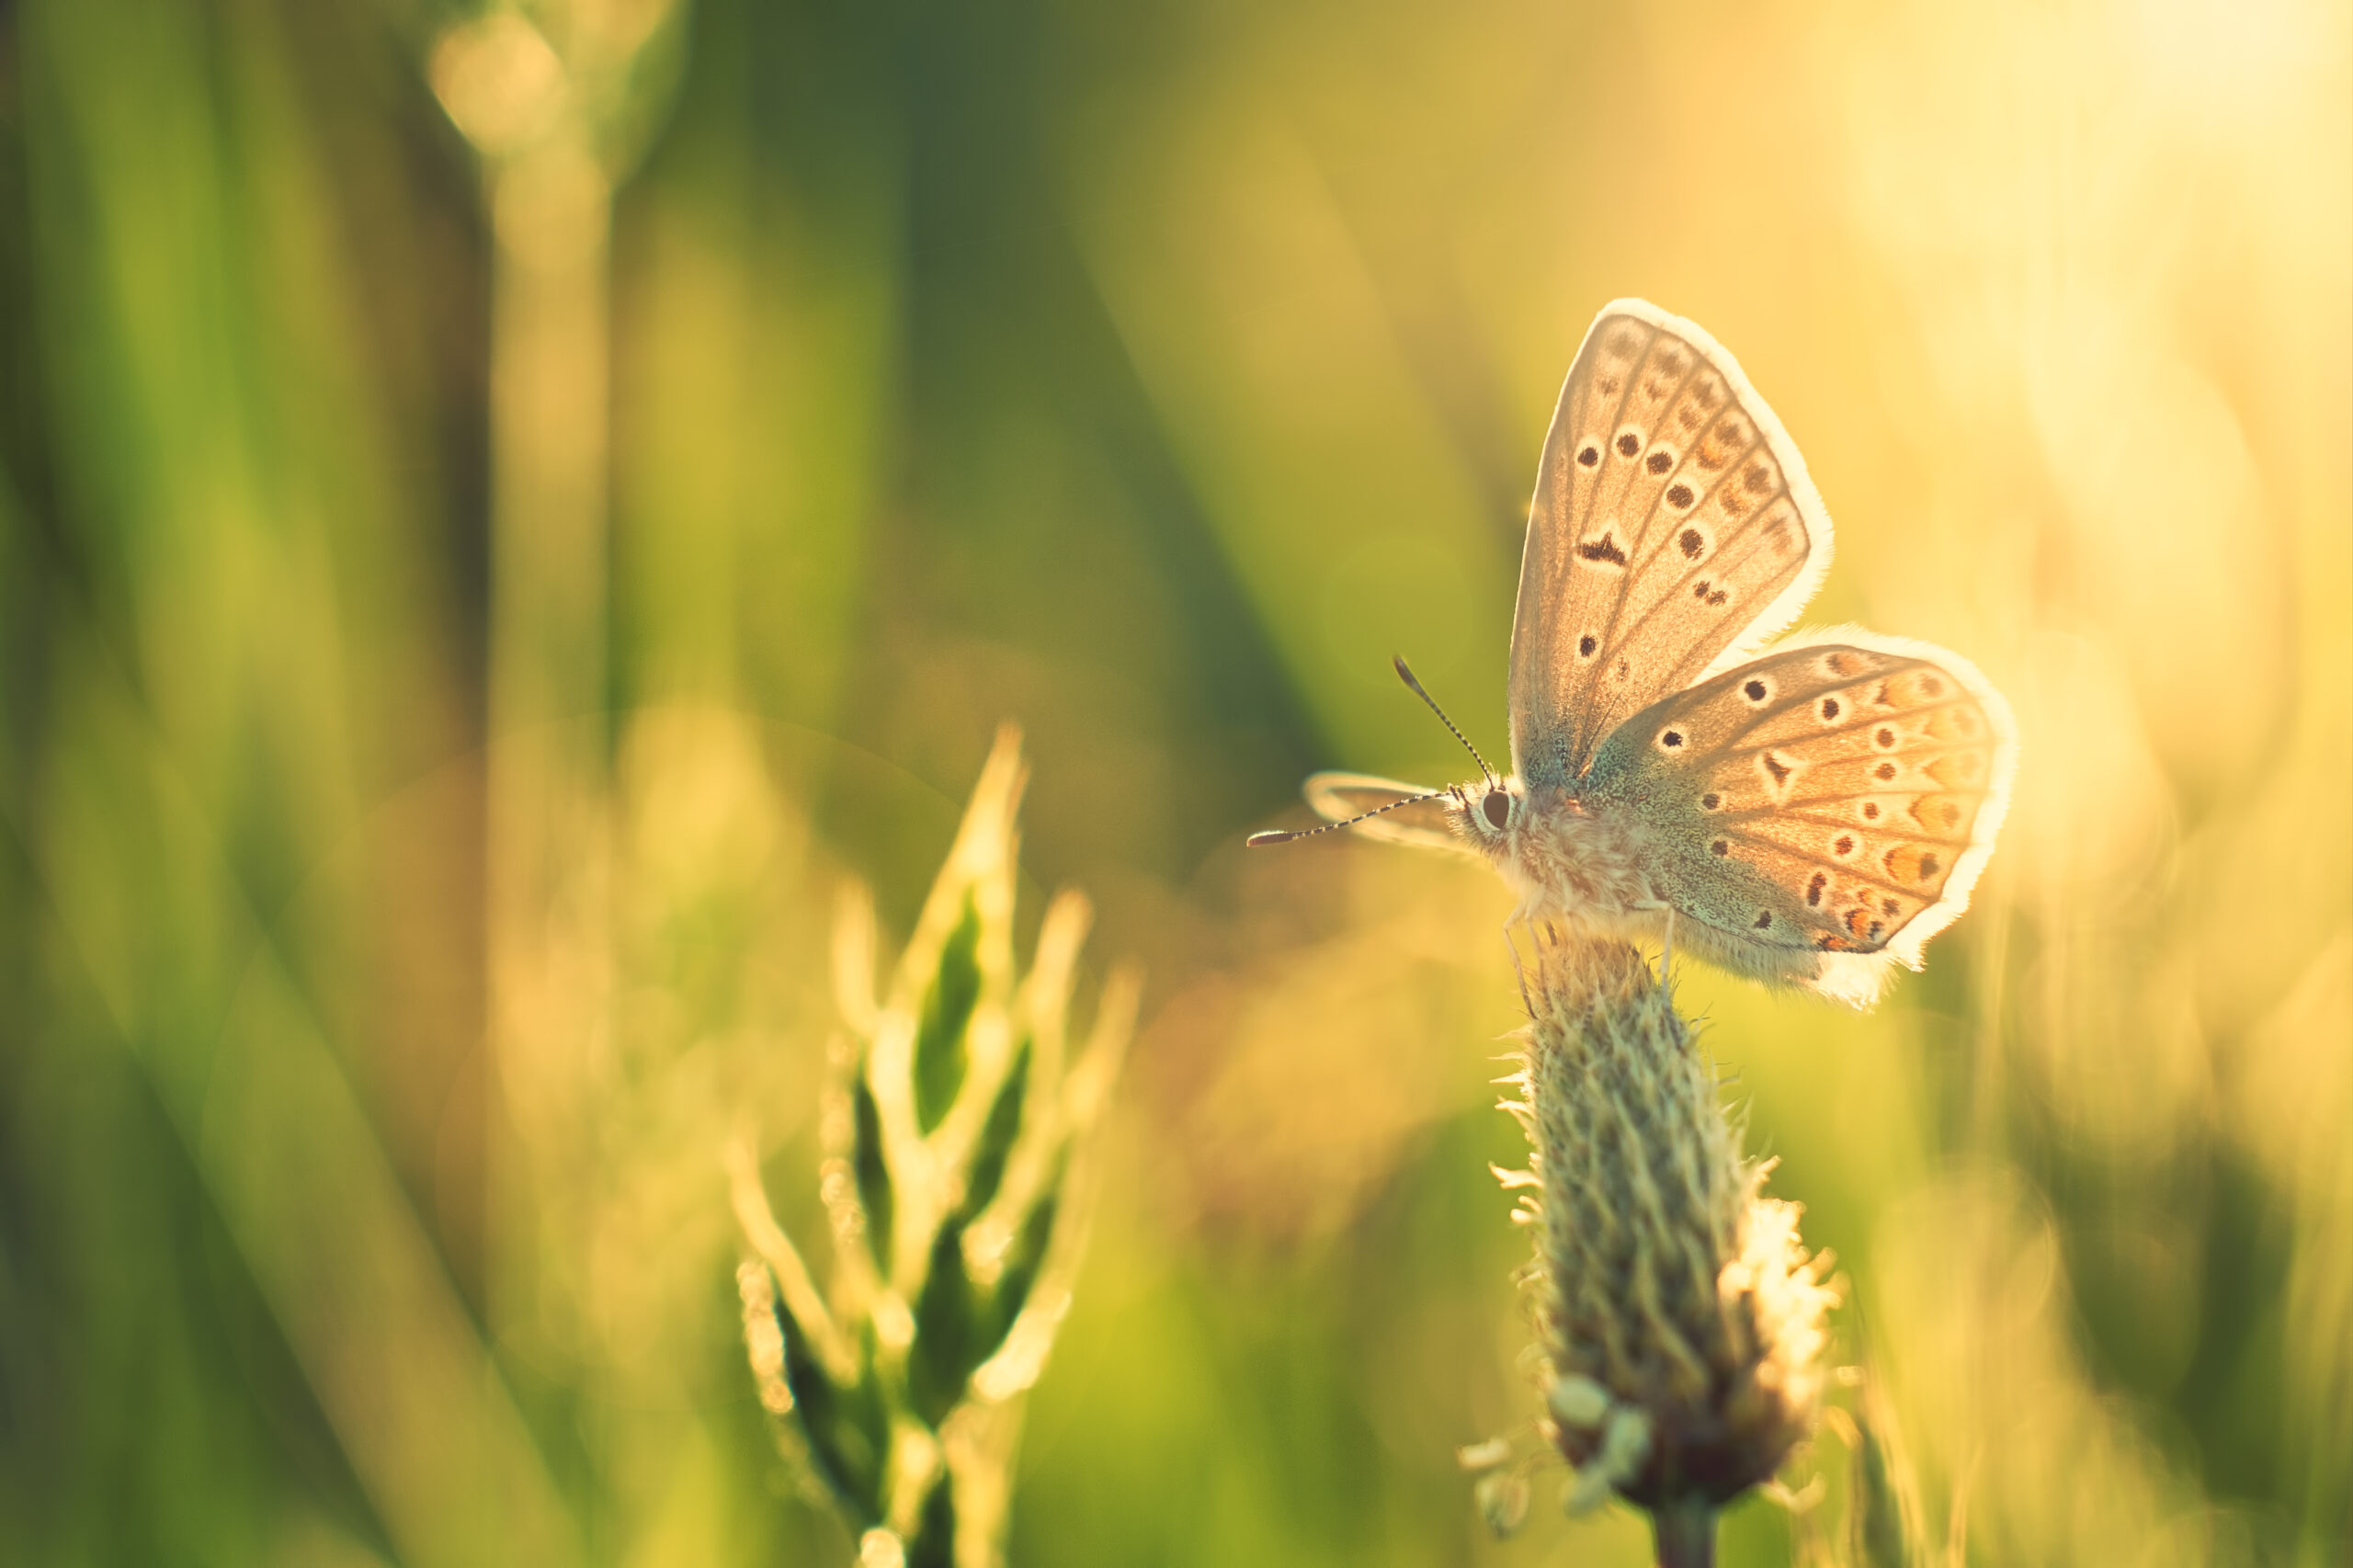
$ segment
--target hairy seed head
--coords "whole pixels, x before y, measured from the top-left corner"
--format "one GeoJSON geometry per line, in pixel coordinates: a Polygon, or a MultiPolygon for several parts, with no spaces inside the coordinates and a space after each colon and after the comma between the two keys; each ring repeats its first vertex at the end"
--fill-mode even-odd
{"type": "Polygon", "coordinates": [[[1645,959],[1625,942],[1548,937],[1531,971],[1521,1101],[1509,1103],[1535,1147],[1522,1211],[1536,1233],[1533,1310],[1550,1368],[1547,1434],[1580,1472],[1568,1505],[1579,1512],[1615,1493],[1655,1512],[1664,1505],[1718,1505],[1770,1476],[1813,1422],[1820,1403],[1824,1315],[1836,1296],[1797,1239],[1798,1207],[1762,1196],[1768,1163],[1745,1161],[1719,1098],[1712,1069],[1645,959]]]}

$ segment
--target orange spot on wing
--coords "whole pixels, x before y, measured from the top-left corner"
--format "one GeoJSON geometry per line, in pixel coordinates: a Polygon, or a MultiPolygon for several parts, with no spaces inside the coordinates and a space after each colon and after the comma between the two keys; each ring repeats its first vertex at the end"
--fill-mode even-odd
{"type": "Polygon", "coordinates": [[[1949,788],[1975,784],[1982,775],[1984,767],[1983,758],[1975,753],[1961,752],[1938,757],[1927,765],[1926,771],[1940,784],[1949,788]]]}

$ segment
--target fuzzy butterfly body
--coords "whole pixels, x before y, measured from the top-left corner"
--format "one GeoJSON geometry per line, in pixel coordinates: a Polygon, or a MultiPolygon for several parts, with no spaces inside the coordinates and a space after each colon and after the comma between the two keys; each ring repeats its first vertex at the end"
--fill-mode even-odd
{"type": "Polygon", "coordinates": [[[1306,790],[1318,812],[1377,838],[1463,850],[1492,862],[1520,896],[1514,919],[1554,919],[1621,932],[1659,934],[1731,971],[1867,1004],[1897,960],[1918,968],[1922,945],[1963,909],[2006,808],[2016,748],[2006,704],[1965,660],[1927,645],[1843,628],[1755,652],[1801,611],[1829,565],[1832,527],[1794,447],[1731,357],[1697,327],[1638,301],[1620,301],[1597,318],[1568,374],[1539,470],[1513,633],[1509,694],[1514,774],[1433,792],[1360,775],[1318,774],[1306,790]]]}

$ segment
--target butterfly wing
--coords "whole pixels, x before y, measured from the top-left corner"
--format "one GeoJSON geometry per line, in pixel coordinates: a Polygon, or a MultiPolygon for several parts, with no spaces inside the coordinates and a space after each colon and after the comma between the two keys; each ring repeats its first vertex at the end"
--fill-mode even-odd
{"type": "Polygon", "coordinates": [[[1433,794],[1427,788],[1365,775],[1323,771],[1310,777],[1302,787],[1308,804],[1327,821],[1336,824],[1364,817],[1351,824],[1350,832],[1377,840],[1468,854],[1472,852],[1448,825],[1445,796],[1416,800],[1433,794]]]}
{"type": "Polygon", "coordinates": [[[1637,299],[1608,305],[1590,328],[1564,383],[1542,455],[1528,531],[1512,642],[1509,700],[1514,767],[1532,785],[1574,783],[1606,736],[1634,711],[1737,658],[1795,618],[1829,565],[1832,528],[1794,446],[1729,355],[1699,327],[1637,299]]]}
{"type": "Polygon", "coordinates": [[[1695,931],[1704,956],[1747,973],[1786,976],[1850,1000],[1869,1001],[1891,959],[1918,968],[1924,942],[1962,912],[2008,803],[2016,740],[2006,703],[1965,660],[1927,645],[1844,631],[1767,655],[1652,705],[1608,737],[1596,760],[1585,800],[1633,824],[1655,891],[1695,931]]]}

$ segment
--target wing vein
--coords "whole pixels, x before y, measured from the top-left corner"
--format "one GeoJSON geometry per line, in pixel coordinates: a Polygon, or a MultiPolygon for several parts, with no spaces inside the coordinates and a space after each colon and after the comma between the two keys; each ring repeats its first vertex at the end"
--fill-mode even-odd
{"type": "MultiPolygon", "coordinates": [[[[1627,404],[1637,383],[1641,366],[1646,362],[1666,329],[1643,322],[1648,335],[1631,359],[1634,369],[1626,375],[1602,437],[1604,471],[1596,474],[1592,497],[1583,514],[1564,520],[1569,525],[1561,542],[1564,578],[1573,583],[1577,572],[1575,547],[1600,502],[1600,487],[1609,469],[1623,460],[1614,450],[1614,434],[1624,419],[1627,404]]],[[[1603,650],[1585,670],[1574,707],[1586,715],[1574,721],[1565,758],[1572,775],[1577,763],[1588,756],[1598,737],[1587,733],[1595,690],[1608,665],[1606,636],[1603,650]]],[[[1612,608],[1612,624],[1631,577],[1622,577],[1617,606],[1612,608]]],[[[1587,390],[1592,386],[1593,369],[1586,369],[1587,390]]],[[[1596,335],[1603,329],[1597,324],[1596,335]]]]}
{"type": "MultiPolygon", "coordinates": [[[[1857,733],[1874,723],[1889,723],[1890,716],[1882,715],[1865,723],[1847,724],[1824,728],[1804,737],[1766,742],[1747,748],[1727,744],[1722,754],[1728,758],[1756,756],[1774,749],[1799,751],[1813,742],[1857,733]]],[[[1964,741],[1939,744],[1932,749],[1904,748],[1855,754],[1916,760],[1925,757],[1938,758],[1951,755],[1987,749],[1988,743],[1964,741]]],[[[1960,701],[1931,708],[1910,709],[1896,717],[1908,720],[1918,714],[1966,705],[1960,701]]],[[[1743,736],[1756,728],[1754,724],[1742,731],[1743,736]]]]}
{"type": "MultiPolygon", "coordinates": [[[[1966,836],[1945,836],[1925,829],[1915,833],[1875,823],[1861,823],[1807,812],[1786,811],[1755,811],[1722,813],[1720,820],[1729,823],[1744,823],[1768,819],[1782,823],[1802,823],[1852,833],[1861,836],[1885,839],[1904,845],[1965,846],[1972,841],[1966,836]]],[[[1806,852],[1779,846],[1790,853],[1803,856],[1806,852]]],[[[1744,838],[1754,838],[1756,835],[1742,833],[1744,838]]]]}
{"type": "Polygon", "coordinates": [[[1846,863],[1808,855],[1771,840],[1735,831],[1731,835],[1748,843],[1777,851],[1789,857],[1823,869],[1836,870],[1845,879],[1870,885],[1883,892],[1927,903],[1934,903],[1936,897],[1925,897],[1919,890],[1907,888],[1861,871],[1846,863]]]}
{"type": "MultiPolygon", "coordinates": [[[[1616,633],[1637,577],[1631,550],[1629,562],[1624,570],[1620,588],[1601,640],[1602,653],[1593,664],[1597,675],[1611,662],[1609,656],[1624,645],[1616,633]]],[[[1677,336],[1677,344],[1691,356],[1692,367],[1677,383],[1674,392],[1661,402],[1660,415],[1663,419],[1689,383],[1708,364],[1708,358],[1693,345],[1677,336]]],[[[1620,494],[1639,479],[1640,453],[1624,460],[1632,466],[1626,483],[1620,487],[1620,494]]],[[[1658,339],[1668,335],[1663,329],[1655,333],[1642,362],[1647,366],[1651,352],[1655,350],[1658,339]]],[[[1636,375],[1630,376],[1626,396],[1630,397],[1639,375],[1639,368],[1636,375]]],[[[1655,514],[1656,501],[1644,521],[1647,529],[1648,517],[1655,514]]],[[[1648,618],[1647,608],[1637,623],[1648,618]]],[[[1623,414],[1622,399],[1619,413],[1623,414]]],[[[1593,740],[1597,744],[1600,737],[1595,736],[1593,740]]]]}
{"type": "MultiPolygon", "coordinates": [[[[1836,683],[1815,687],[1802,696],[1790,698],[1756,710],[1730,739],[1734,743],[1753,733],[1760,726],[1813,705],[1827,693],[1843,689],[1852,682],[1842,680],[1836,683]]],[[[1963,697],[1947,701],[1922,705],[1904,710],[1896,716],[1905,719],[1959,705],[1967,699],[1963,697]]],[[[1919,659],[1904,659],[1893,667],[1865,677],[1886,679],[1919,668],[1931,667],[1919,659]]],[[[1864,727],[1864,722],[1859,721],[1818,732],[1818,735],[1828,736],[1864,727]]],[[[1868,722],[1885,722],[1887,716],[1883,715],[1868,722]]]]}
{"type": "MultiPolygon", "coordinates": [[[[1747,545],[1745,551],[1731,563],[1731,570],[1736,571],[1763,549],[1765,535],[1761,528],[1751,528],[1744,529],[1738,542],[1747,545]]],[[[1628,632],[1629,641],[1642,630],[1657,612],[1677,598],[1677,592],[1671,591],[1658,597],[1636,617],[1628,632]]],[[[1760,514],[1777,501],[1790,494],[1785,485],[1758,506],[1756,513],[1760,514]]],[[[1688,653],[1669,672],[1670,682],[1681,676],[1694,655],[1688,653]]],[[[1678,590],[1696,576],[1700,568],[1696,562],[1677,578],[1676,586],[1678,590]]],[[[1609,652],[1621,644],[1611,643],[1609,652]]],[[[1721,551],[1717,559],[1720,563],[1723,558],[1721,551]]]]}

